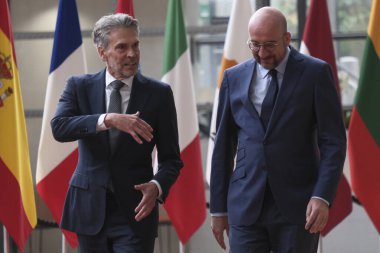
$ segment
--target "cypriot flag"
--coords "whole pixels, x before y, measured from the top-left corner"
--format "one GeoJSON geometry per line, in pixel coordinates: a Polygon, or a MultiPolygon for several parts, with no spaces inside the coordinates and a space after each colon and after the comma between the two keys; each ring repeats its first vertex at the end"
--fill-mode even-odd
{"type": "Polygon", "coordinates": [[[252,55],[249,49],[246,45],[246,42],[248,38],[248,23],[251,16],[256,7],[252,5],[250,0],[234,0],[228,25],[221,64],[219,75],[217,88],[215,93],[212,118],[211,122],[208,148],[207,161],[206,179],[209,185],[210,184],[211,164],[212,157],[214,146],[214,140],[216,133],[216,121],[220,87],[225,69],[229,68],[242,62],[252,57],[252,55]]]}

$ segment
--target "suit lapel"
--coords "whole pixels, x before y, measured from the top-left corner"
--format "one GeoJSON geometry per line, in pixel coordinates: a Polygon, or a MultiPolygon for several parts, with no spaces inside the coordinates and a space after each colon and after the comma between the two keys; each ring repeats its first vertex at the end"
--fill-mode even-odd
{"type": "Polygon", "coordinates": [[[92,111],[93,114],[101,114],[106,113],[105,94],[105,68],[104,70],[96,74],[91,78],[88,80],[87,87],[87,92],[89,101],[92,111]]]}
{"type": "Polygon", "coordinates": [[[149,84],[146,78],[139,73],[137,73],[133,80],[133,83],[131,92],[130,99],[126,113],[131,114],[133,114],[137,112],[137,111],[141,111],[148,99],[151,94],[151,89],[148,88],[149,84]]]}
{"type": "Polygon", "coordinates": [[[244,68],[240,74],[239,73],[241,80],[240,79],[237,83],[241,86],[239,88],[241,92],[240,96],[243,103],[245,107],[249,112],[252,116],[259,119],[259,115],[251,101],[249,94],[250,94],[250,88],[256,67],[256,62],[252,60],[245,64],[244,68]]]}
{"type": "Polygon", "coordinates": [[[294,90],[299,83],[299,80],[303,71],[304,67],[301,63],[303,59],[299,53],[295,49],[291,48],[291,50],[286,67],[284,77],[282,83],[272,115],[266,132],[266,137],[268,134],[275,125],[275,123],[280,117],[282,112],[285,108],[287,101],[289,101],[294,90]]]}

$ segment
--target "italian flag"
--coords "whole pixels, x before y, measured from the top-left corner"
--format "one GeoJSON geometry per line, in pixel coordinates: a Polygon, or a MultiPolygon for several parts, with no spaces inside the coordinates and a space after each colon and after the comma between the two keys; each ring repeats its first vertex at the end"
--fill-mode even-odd
{"type": "Polygon", "coordinates": [[[181,0],[169,0],[164,43],[164,53],[163,74],[162,81],[169,84],[173,90],[177,113],[178,121],[179,143],[181,155],[184,165],[176,182],[173,186],[167,199],[164,206],[182,244],[185,244],[196,230],[201,226],[205,219],[206,215],[206,210],[205,193],[201,155],[199,129],[197,117],[197,113],[189,48],[187,46],[186,34],[181,5],[181,0]]]}
{"type": "Polygon", "coordinates": [[[210,184],[211,166],[212,157],[214,146],[214,141],[216,133],[216,122],[220,87],[224,73],[226,69],[243,62],[253,57],[246,43],[247,39],[249,38],[248,31],[248,22],[256,6],[251,6],[250,0],[234,0],[232,4],[231,14],[229,19],[223,52],[216,91],[215,92],[210,130],[208,146],[207,160],[206,179],[209,185],[210,184]]]}
{"type": "Polygon", "coordinates": [[[0,126],[0,221],[5,227],[7,231],[16,243],[20,251],[24,252],[25,245],[30,234],[35,227],[37,222],[34,192],[30,163],[28,141],[21,93],[19,76],[9,11],[7,0],[0,0],[0,117],[1,121],[0,126]]]}
{"type": "Polygon", "coordinates": [[[349,128],[348,141],[348,147],[350,162],[351,178],[353,190],[366,211],[377,230],[380,234],[380,186],[379,182],[380,176],[380,117],[379,115],[380,101],[380,1],[373,1],[372,6],[368,29],[368,36],[366,42],[362,63],[358,89],[356,93],[355,103],[353,109],[349,128]]]}

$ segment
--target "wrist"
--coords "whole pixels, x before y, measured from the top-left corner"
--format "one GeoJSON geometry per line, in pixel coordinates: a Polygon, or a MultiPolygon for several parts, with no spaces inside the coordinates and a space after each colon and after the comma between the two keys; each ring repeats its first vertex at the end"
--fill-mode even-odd
{"type": "Polygon", "coordinates": [[[111,126],[111,120],[112,116],[111,113],[107,113],[104,118],[104,126],[105,124],[106,128],[110,128],[111,126]]]}

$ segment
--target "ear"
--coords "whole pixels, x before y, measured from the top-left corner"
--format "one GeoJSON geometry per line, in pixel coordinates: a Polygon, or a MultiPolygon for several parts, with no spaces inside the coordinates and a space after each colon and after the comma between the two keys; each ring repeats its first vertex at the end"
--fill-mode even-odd
{"type": "Polygon", "coordinates": [[[287,45],[289,45],[291,41],[291,33],[290,32],[286,32],[284,38],[285,36],[285,41],[287,45]]]}
{"type": "Polygon", "coordinates": [[[105,62],[107,58],[106,56],[105,49],[102,47],[97,47],[97,50],[99,55],[101,59],[101,60],[105,62]]]}

